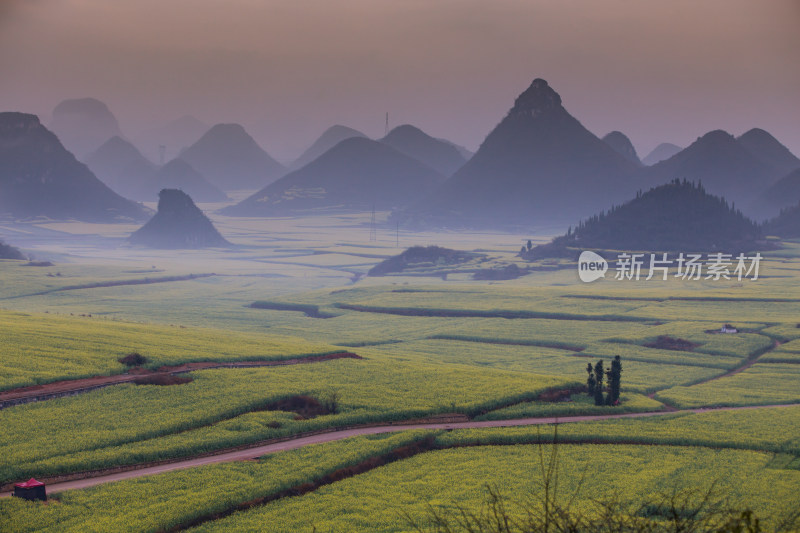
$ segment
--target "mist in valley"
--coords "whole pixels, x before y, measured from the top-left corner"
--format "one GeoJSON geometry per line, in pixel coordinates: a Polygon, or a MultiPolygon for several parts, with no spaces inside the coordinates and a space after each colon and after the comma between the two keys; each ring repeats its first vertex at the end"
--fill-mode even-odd
{"type": "Polygon", "coordinates": [[[421,531],[414,523],[446,524],[455,516],[479,522],[501,508],[535,520],[541,486],[560,476],[580,506],[545,505],[573,530],[597,530],[585,509],[604,502],[603,518],[651,532],[688,519],[674,530],[769,531],[798,526],[800,302],[800,68],[800,5],[795,0],[551,1],[375,0],[102,2],[97,0],[11,0],[0,5],[0,401],[0,531],[154,530],[421,531]],[[51,503],[20,501],[41,498],[46,485],[51,503]]]}

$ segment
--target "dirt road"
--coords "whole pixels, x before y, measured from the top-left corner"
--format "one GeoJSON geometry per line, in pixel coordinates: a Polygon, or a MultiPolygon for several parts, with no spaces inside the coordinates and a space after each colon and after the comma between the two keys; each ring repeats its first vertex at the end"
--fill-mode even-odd
{"type": "MultiPolygon", "coordinates": [[[[660,416],[679,413],[700,413],[712,411],[723,411],[796,406],[800,404],[779,404],[777,405],[689,409],[684,410],[618,414],[612,415],[590,415],[582,416],[529,418],[502,420],[415,424],[407,425],[382,425],[339,430],[269,444],[259,445],[250,448],[198,458],[176,460],[175,462],[78,480],[48,484],[48,492],[53,493],[73,489],[80,489],[120,480],[146,476],[176,470],[212,464],[253,459],[276,452],[295,449],[310,445],[339,440],[355,436],[419,429],[439,430],[539,425],[559,423],[568,423],[625,418],[638,418],[660,416]]],[[[10,492],[0,493],[0,497],[8,497],[10,492]]]]}

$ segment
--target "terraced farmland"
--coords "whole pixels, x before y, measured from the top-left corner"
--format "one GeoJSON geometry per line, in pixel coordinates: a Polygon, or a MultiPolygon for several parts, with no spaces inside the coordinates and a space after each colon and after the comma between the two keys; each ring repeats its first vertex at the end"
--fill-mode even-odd
{"type": "MultiPolygon", "coordinates": [[[[458,273],[447,278],[402,277],[360,278],[370,265],[394,253],[393,244],[361,246],[322,239],[323,226],[293,227],[281,238],[261,235],[247,219],[236,230],[249,245],[227,256],[191,252],[189,261],[207,259],[209,277],[175,281],[193,272],[180,260],[161,252],[141,252],[137,259],[90,257],[50,268],[0,261],[4,284],[0,290],[0,393],[61,380],[152,371],[166,365],[307,359],[310,364],[249,368],[181,368],[173,386],[122,384],[0,409],[0,484],[38,476],[52,482],[58,474],[79,477],[178,461],[339,428],[381,429],[398,422],[471,423],[537,417],[560,417],[559,429],[564,491],[576,486],[586,464],[598,470],[582,491],[633,501],[675,484],[702,489],[718,478],[718,488],[771,523],[798,503],[799,434],[798,320],[800,261],[790,251],[766,257],[763,278],[752,283],[656,281],[631,285],[609,279],[591,285],[576,285],[573,270],[536,271],[516,280],[484,283],[458,273]],[[597,406],[584,390],[587,363],[622,356],[622,394],[619,406],[597,406]],[[791,406],[721,412],[671,413],[671,409],[786,404],[791,406]],[[658,416],[577,422],[575,416],[654,412],[658,416]],[[131,369],[117,360],[133,351],[148,358],[143,369],[131,369]],[[355,352],[360,358],[320,359],[320,355],[355,352]],[[718,333],[726,322],[737,326],[739,334],[718,333]],[[614,483],[601,482],[611,471],[622,472],[614,483]],[[157,283],[138,283],[149,277],[165,278],[157,283]]],[[[530,426],[427,431],[349,439],[268,455],[261,460],[204,466],[59,493],[46,505],[0,498],[0,531],[83,530],[159,531],[196,525],[202,530],[261,530],[267,523],[274,531],[412,531],[406,518],[425,519],[424,499],[443,510],[459,503],[480,510],[487,482],[512,495],[536,489],[538,443],[553,431],[530,426]]],[[[496,261],[514,261],[515,246],[490,243],[505,236],[490,235],[482,245],[496,261]]],[[[589,509],[588,497],[580,497],[580,509],[589,509]]]]}

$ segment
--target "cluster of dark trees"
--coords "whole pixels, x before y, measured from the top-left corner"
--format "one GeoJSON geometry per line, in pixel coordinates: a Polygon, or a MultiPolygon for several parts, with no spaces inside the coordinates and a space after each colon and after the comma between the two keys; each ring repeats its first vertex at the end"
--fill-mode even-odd
{"type": "Polygon", "coordinates": [[[476,253],[460,251],[432,245],[433,246],[413,246],[398,255],[388,258],[369,270],[368,276],[377,276],[400,272],[412,267],[427,265],[432,266],[455,265],[469,261],[482,255],[476,253]]]}
{"type": "Polygon", "coordinates": [[[594,366],[590,363],[587,363],[587,392],[590,397],[594,397],[595,405],[599,406],[604,405],[614,406],[619,405],[620,387],[622,368],[621,360],[620,356],[615,356],[611,363],[611,368],[608,370],[604,370],[604,364],[603,360],[599,360],[594,366]],[[607,378],[608,387],[604,387],[604,378],[607,378]]]}
{"type": "Polygon", "coordinates": [[[22,260],[26,259],[25,255],[16,248],[12,246],[6,244],[2,241],[0,241],[0,259],[9,259],[22,260]]]}

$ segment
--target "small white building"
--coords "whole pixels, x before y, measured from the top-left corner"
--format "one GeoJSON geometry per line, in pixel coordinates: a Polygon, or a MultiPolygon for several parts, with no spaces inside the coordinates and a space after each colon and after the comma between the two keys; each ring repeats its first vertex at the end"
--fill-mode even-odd
{"type": "Polygon", "coordinates": [[[730,324],[724,324],[720,330],[720,333],[725,333],[729,334],[738,333],[738,329],[730,324]]]}

